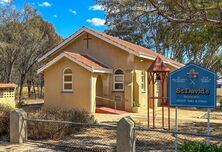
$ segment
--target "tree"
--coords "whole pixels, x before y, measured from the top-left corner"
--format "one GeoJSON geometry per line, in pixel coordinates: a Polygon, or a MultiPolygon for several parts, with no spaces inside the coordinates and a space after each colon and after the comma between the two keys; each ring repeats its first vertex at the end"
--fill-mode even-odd
{"type": "Polygon", "coordinates": [[[187,1],[180,0],[182,1],[174,0],[161,0],[155,1],[157,0],[147,0],[151,5],[150,9],[144,9],[144,13],[153,12],[155,12],[172,22],[183,23],[210,23],[222,25],[222,2],[219,0],[210,0],[212,1],[204,0],[185,0],[187,1]]]}
{"type": "Polygon", "coordinates": [[[18,24],[20,14],[18,11],[11,7],[11,5],[8,7],[1,7],[0,10],[0,60],[1,64],[0,69],[1,74],[0,77],[1,82],[3,82],[8,83],[12,81],[12,77],[13,67],[18,57],[19,52],[18,45],[19,34],[20,30],[19,30],[21,26],[19,22],[18,24]]]}
{"type": "MultiPolygon", "coordinates": [[[[170,20],[160,13],[158,13],[157,8],[154,8],[153,3],[157,4],[152,1],[146,0],[126,0],[122,1],[110,0],[97,0],[97,3],[103,6],[104,10],[107,12],[106,17],[106,25],[109,27],[104,31],[107,33],[120,38],[143,46],[155,50],[155,51],[180,62],[186,63],[193,62],[216,71],[222,71],[221,69],[215,67],[214,63],[219,63],[219,60],[221,60],[221,53],[220,51],[222,39],[222,25],[212,22],[198,22],[203,17],[195,18],[197,21],[192,20],[192,22],[178,22],[170,20]],[[206,64],[205,58],[209,60],[206,64]]],[[[164,8],[168,10],[172,9],[173,10],[176,5],[170,1],[159,1],[158,5],[160,8],[164,8]],[[160,4],[165,6],[160,7],[160,4]],[[173,6],[168,6],[171,4],[173,6]]],[[[211,14],[215,14],[215,10],[212,10],[211,14]]],[[[179,17],[175,10],[175,16],[179,17]]],[[[184,7],[186,7],[186,3],[183,3],[184,7]]],[[[199,6],[197,3],[192,4],[199,6]]],[[[209,3],[213,5],[215,3],[209,3]]],[[[210,17],[214,16],[207,15],[210,17]]]]}
{"type": "MultiPolygon", "coordinates": [[[[41,87],[42,85],[42,76],[36,76],[37,74],[36,72],[40,65],[37,63],[37,59],[47,52],[53,46],[57,44],[62,41],[62,38],[56,34],[54,27],[49,23],[45,21],[38,15],[37,10],[26,4],[23,11],[18,10],[15,12],[19,12],[17,16],[11,14],[13,13],[7,10],[11,9],[14,10],[15,8],[11,5],[3,9],[0,14],[5,14],[0,17],[1,18],[0,29],[0,52],[1,60],[4,64],[1,65],[3,73],[0,78],[6,82],[17,81],[19,85],[19,100],[21,101],[22,97],[23,87],[28,81],[35,82],[39,82],[41,87]],[[7,24],[3,23],[7,20],[7,24]],[[14,71],[12,79],[12,71],[14,71]],[[37,81],[37,78],[41,80],[37,81]]],[[[32,85],[36,85],[35,83],[31,83],[32,85]]]]}

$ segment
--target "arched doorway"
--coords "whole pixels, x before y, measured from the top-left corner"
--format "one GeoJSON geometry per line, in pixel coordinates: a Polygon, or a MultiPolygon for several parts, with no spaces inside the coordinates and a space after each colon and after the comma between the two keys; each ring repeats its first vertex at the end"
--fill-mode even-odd
{"type": "Polygon", "coordinates": [[[96,106],[103,106],[103,100],[99,97],[103,97],[103,83],[101,75],[99,75],[97,76],[96,85],[96,98],[97,96],[96,101],[96,106]]]}

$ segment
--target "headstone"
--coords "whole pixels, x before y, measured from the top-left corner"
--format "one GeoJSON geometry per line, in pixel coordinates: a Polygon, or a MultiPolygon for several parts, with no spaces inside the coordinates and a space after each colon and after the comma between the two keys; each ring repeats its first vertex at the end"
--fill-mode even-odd
{"type": "Polygon", "coordinates": [[[124,117],[118,122],[117,127],[117,152],[135,152],[135,145],[136,137],[135,139],[134,121],[129,117],[124,117]]]}
{"type": "Polygon", "coordinates": [[[10,142],[13,143],[19,143],[19,144],[24,142],[27,138],[27,123],[25,119],[27,118],[27,115],[25,111],[21,109],[16,109],[10,113],[10,142]]]}

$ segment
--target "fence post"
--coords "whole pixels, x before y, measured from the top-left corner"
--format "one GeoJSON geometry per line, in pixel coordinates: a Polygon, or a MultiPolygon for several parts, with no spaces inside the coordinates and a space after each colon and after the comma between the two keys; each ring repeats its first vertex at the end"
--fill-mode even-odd
{"type": "Polygon", "coordinates": [[[135,137],[134,122],[131,117],[123,117],[117,124],[117,152],[135,152],[135,143],[136,139],[135,137]]]}
{"type": "Polygon", "coordinates": [[[21,109],[16,109],[10,113],[10,142],[13,143],[19,143],[19,144],[24,142],[27,138],[27,121],[25,120],[27,117],[27,115],[25,111],[21,109]]]}

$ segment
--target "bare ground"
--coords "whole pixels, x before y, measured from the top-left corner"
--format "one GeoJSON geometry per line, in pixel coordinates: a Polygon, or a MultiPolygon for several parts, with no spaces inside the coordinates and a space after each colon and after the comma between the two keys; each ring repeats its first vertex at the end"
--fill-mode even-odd
{"type": "MultiPolygon", "coordinates": [[[[81,151],[94,151],[103,152],[115,151],[116,135],[116,131],[112,129],[106,128],[88,128],[84,133],[78,134],[73,134],[60,141],[28,141],[27,143],[19,145],[8,145],[5,143],[0,143],[0,151],[11,151],[9,152],[18,151],[81,151]]],[[[137,151],[173,151],[174,145],[174,135],[169,133],[165,133],[137,131],[136,134],[137,139],[136,143],[137,147],[137,151]]],[[[189,132],[207,134],[207,123],[206,110],[186,109],[179,109],[179,130],[185,132],[189,132]]],[[[147,115],[146,111],[141,113],[131,113],[122,115],[102,114],[96,114],[95,116],[98,122],[116,124],[122,117],[127,116],[131,116],[135,122],[137,126],[147,127],[147,115]]],[[[211,114],[211,133],[215,135],[222,134],[222,112],[214,111],[211,114]]],[[[185,136],[179,135],[179,142],[186,140],[202,141],[206,141],[206,138],[189,136],[185,136]]],[[[156,128],[162,128],[162,117],[161,113],[163,109],[159,108],[156,113],[156,128]]],[[[171,119],[170,117],[171,124],[170,126],[173,131],[174,125],[175,110],[171,108],[171,119]]],[[[213,139],[214,143],[222,145],[222,138],[218,139],[213,139]]],[[[151,118],[150,122],[150,126],[152,129],[152,110],[150,113],[151,118]]],[[[164,127],[167,128],[167,116],[165,116],[165,122],[164,127]]],[[[165,114],[167,114],[167,109],[165,109],[165,114]]]]}

